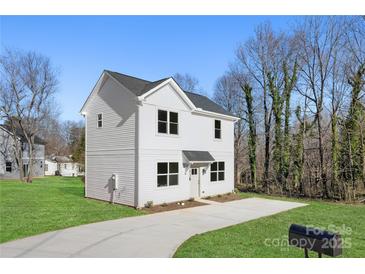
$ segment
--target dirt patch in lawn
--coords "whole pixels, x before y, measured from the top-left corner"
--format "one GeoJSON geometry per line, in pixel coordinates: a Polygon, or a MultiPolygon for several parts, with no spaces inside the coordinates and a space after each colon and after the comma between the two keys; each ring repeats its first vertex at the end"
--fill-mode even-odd
{"type": "Polygon", "coordinates": [[[227,193],[229,194],[225,194],[214,196],[208,197],[204,199],[206,199],[218,202],[223,202],[221,203],[232,201],[243,199],[244,198],[235,193],[227,193]]]}
{"type": "Polygon", "coordinates": [[[156,213],[161,212],[174,210],[188,208],[200,206],[207,205],[207,204],[193,200],[191,201],[183,201],[171,203],[167,203],[159,205],[157,205],[147,208],[143,208],[143,212],[144,211],[148,213],[156,213]]]}

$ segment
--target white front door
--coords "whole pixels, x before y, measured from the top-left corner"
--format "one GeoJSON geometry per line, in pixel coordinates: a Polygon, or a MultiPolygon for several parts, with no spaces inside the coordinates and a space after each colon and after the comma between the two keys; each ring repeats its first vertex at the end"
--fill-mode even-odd
{"type": "Polygon", "coordinates": [[[199,184],[200,174],[200,169],[198,168],[191,168],[190,171],[190,175],[191,193],[191,197],[196,198],[200,197],[200,188],[199,184]]]}

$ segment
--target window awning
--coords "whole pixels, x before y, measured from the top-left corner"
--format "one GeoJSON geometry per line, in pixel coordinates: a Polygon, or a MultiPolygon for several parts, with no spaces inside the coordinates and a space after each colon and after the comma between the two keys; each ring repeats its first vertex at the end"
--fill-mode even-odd
{"type": "Polygon", "coordinates": [[[211,154],[207,151],[198,151],[182,150],[183,154],[187,162],[194,163],[204,163],[211,162],[215,161],[215,160],[211,154]]]}

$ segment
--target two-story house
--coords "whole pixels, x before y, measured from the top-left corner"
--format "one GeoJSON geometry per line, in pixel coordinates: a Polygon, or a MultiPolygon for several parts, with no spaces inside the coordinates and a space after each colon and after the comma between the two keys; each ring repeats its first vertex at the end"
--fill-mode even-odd
{"type": "MultiPolygon", "coordinates": [[[[16,161],[15,157],[14,144],[14,140],[13,135],[8,126],[4,125],[0,125],[0,179],[19,179],[19,167],[16,161]]],[[[33,177],[39,177],[44,176],[45,150],[45,142],[37,136],[35,138],[35,143],[33,169],[33,177]]],[[[16,135],[20,145],[23,150],[23,170],[25,175],[28,172],[29,160],[26,147],[28,144],[26,139],[18,129],[16,135]]]]}
{"type": "Polygon", "coordinates": [[[172,77],[152,82],[111,71],[104,71],[81,109],[81,114],[86,118],[85,187],[85,195],[88,197],[142,208],[148,201],[159,204],[232,192],[234,189],[234,122],[238,119],[208,98],[204,96],[182,90],[172,77]]]}

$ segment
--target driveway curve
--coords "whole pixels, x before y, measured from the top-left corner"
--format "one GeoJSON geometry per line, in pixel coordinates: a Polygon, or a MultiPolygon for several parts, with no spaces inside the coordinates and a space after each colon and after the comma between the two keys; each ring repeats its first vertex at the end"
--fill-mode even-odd
{"type": "Polygon", "coordinates": [[[178,246],[193,235],[222,228],[299,207],[306,204],[257,198],[250,198],[225,203],[217,203],[196,207],[135,217],[131,217],[120,219],[89,224],[46,233],[26,238],[5,243],[0,245],[0,257],[138,257],[172,257],[178,246]]]}

